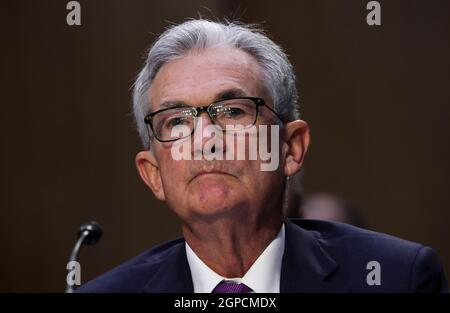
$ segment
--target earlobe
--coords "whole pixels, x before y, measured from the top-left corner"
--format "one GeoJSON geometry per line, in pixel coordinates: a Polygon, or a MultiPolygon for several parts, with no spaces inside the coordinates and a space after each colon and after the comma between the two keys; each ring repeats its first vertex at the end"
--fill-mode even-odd
{"type": "Polygon", "coordinates": [[[152,191],[157,198],[162,201],[165,201],[165,196],[163,187],[159,168],[158,163],[155,157],[152,152],[148,151],[141,151],[136,155],[135,159],[135,163],[138,171],[141,177],[144,182],[152,191]]]}
{"type": "Polygon", "coordinates": [[[296,120],[286,124],[285,135],[286,148],[284,154],[285,152],[285,165],[284,170],[286,176],[291,176],[298,172],[302,166],[305,156],[306,152],[308,148],[310,139],[309,130],[309,126],[305,121],[301,120],[296,120]]]}

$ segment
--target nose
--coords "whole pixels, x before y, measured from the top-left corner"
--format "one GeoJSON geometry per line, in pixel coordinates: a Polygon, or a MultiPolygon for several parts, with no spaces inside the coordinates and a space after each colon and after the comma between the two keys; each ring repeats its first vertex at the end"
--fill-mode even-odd
{"type": "Polygon", "coordinates": [[[202,107],[203,108],[199,108],[199,113],[196,117],[195,120],[195,125],[194,136],[199,136],[200,134],[204,141],[204,139],[208,139],[212,138],[211,132],[207,130],[214,124],[210,116],[206,110],[206,109],[202,107]]]}
{"type": "Polygon", "coordinates": [[[222,140],[222,131],[218,129],[207,112],[203,111],[196,117],[195,124],[195,128],[193,136],[193,141],[194,147],[193,152],[198,154],[199,153],[207,154],[210,153],[214,153],[218,149],[223,150],[223,148],[219,141],[222,140]]]}

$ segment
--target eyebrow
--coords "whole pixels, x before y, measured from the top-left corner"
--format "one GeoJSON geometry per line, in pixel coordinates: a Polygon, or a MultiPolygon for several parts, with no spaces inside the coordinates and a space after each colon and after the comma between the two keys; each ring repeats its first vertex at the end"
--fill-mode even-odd
{"type": "Polygon", "coordinates": [[[159,109],[169,108],[173,107],[188,106],[187,104],[181,101],[164,101],[159,107],[159,109]]]}
{"type": "Polygon", "coordinates": [[[228,89],[221,92],[216,96],[215,101],[217,101],[235,98],[238,97],[243,97],[247,96],[245,92],[241,89],[237,88],[230,88],[232,89],[228,89]]]}
{"type": "MultiPolygon", "coordinates": [[[[239,97],[243,97],[247,96],[245,92],[242,89],[238,88],[231,88],[220,92],[216,95],[213,102],[235,98],[239,97]]],[[[162,103],[159,106],[158,110],[164,109],[167,108],[178,107],[191,106],[186,103],[182,101],[166,101],[162,103]]]]}

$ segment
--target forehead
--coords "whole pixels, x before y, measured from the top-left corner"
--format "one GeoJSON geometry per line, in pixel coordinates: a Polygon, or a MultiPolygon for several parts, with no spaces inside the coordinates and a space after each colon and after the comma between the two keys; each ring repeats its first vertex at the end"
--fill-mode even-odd
{"type": "Polygon", "coordinates": [[[249,96],[262,96],[263,90],[261,75],[261,69],[255,58],[243,51],[235,48],[225,47],[217,48],[191,52],[163,65],[157,74],[149,90],[151,96],[150,101],[152,109],[158,109],[161,104],[168,101],[179,101],[194,105],[203,105],[209,102],[216,100],[217,96],[224,91],[233,89],[242,90],[244,95],[249,96]]]}

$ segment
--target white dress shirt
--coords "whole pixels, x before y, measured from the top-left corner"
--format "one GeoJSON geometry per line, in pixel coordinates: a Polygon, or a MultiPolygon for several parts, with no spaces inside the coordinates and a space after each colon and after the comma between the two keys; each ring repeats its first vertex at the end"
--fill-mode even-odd
{"type": "Polygon", "coordinates": [[[214,288],[223,280],[239,283],[243,283],[252,289],[255,293],[279,293],[280,289],[280,279],[282,260],[285,244],[285,228],[283,223],[280,231],[274,239],[265,249],[245,274],[243,278],[227,278],[218,274],[206,265],[189,246],[186,241],[186,250],[187,258],[191,273],[195,293],[211,293],[214,288]]]}

